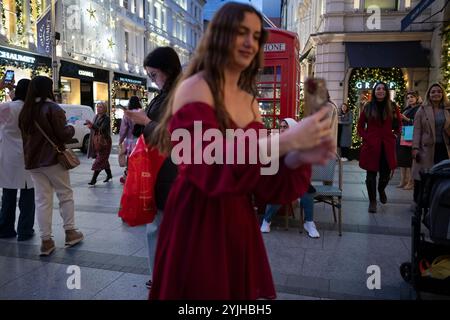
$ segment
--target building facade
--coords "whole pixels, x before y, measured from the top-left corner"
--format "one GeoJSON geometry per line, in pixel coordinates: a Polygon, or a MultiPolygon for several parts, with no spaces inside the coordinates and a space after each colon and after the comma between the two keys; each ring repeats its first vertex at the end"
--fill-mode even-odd
{"type": "MultiPolygon", "coordinates": [[[[400,107],[404,107],[406,90],[417,90],[423,98],[430,83],[438,81],[448,84],[450,76],[448,61],[448,22],[450,9],[446,0],[436,0],[417,17],[405,30],[401,32],[401,21],[421,1],[415,0],[282,0],[282,26],[298,34],[300,42],[301,78],[303,82],[308,76],[324,78],[327,82],[331,99],[338,105],[346,101],[353,110],[355,123],[358,118],[361,106],[370,99],[371,91],[376,81],[384,81],[389,85],[392,98],[400,107]]],[[[353,136],[353,148],[358,147],[360,142],[354,125],[353,136]]]]}
{"type": "MultiPolygon", "coordinates": [[[[126,104],[131,95],[139,95],[145,100],[155,87],[147,78],[143,65],[144,58],[150,51],[159,46],[171,46],[177,51],[183,64],[187,64],[203,32],[203,14],[204,0],[59,0],[56,6],[56,31],[59,35],[56,48],[58,66],[56,79],[60,82],[61,98],[63,103],[88,105],[93,107],[98,100],[109,101],[113,118],[121,118],[122,113],[120,109],[114,110],[117,104],[126,104]]],[[[51,58],[52,54],[51,39],[51,0],[2,0],[0,7],[0,77],[7,68],[16,68],[16,80],[38,74],[51,75],[51,58]]]]}
{"type": "Polygon", "coordinates": [[[300,40],[300,49],[302,61],[302,80],[311,75],[326,78],[332,99],[339,104],[350,99],[355,106],[361,100],[367,99],[368,90],[378,78],[390,81],[399,102],[404,94],[404,90],[417,90],[424,95],[429,83],[443,80],[441,68],[442,64],[442,33],[444,28],[443,21],[448,20],[449,10],[445,0],[435,0],[405,31],[401,31],[401,20],[421,1],[417,0],[291,0],[284,0],[282,10],[282,27],[298,33],[300,40]],[[393,83],[402,78],[404,83],[393,83]],[[386,70],[396,68],[386,75],[386,70]],[[425,23],[418,23],[425,19],[425,23]]]}

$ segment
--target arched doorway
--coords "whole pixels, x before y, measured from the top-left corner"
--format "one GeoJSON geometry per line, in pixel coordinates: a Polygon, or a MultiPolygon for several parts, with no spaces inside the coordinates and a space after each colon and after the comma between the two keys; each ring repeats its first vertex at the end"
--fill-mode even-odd
{"type": "Polygon", "coordinates": [[[358,150],[361,144],[361,140],[357,133],[357,123],[361,109],[365,103],[370,100],[371,91],[376,82],[382,81],[388,84],[391,92],[391,99],[396,102],[399,107],[403,107],[406,91],[407,82],[401,68],[353,68],[348,81],[348,96],[347,101],[353,113],[352,145],[351,149],[358,150]]]}

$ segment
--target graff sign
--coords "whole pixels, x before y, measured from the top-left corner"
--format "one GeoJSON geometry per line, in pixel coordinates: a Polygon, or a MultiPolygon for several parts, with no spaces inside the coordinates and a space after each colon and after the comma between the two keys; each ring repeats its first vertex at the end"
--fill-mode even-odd
{"type": "MultiPolygon", "coordinates": [[[[364,81],[360,81],[356,82],[356,88],[359,89],[373,89],[376,84],[376,82],[368,81],[370,82],[364,81]]],[[[387,84],[390,90],[391,90],[395,89],[396,85],[396,83],[394,82],[388,82],[387,84]]]]}

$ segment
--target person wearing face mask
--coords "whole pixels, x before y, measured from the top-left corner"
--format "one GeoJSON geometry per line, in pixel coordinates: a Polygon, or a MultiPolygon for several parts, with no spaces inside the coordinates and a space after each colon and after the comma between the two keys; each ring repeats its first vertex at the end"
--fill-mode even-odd
{"type": "Polygon", "coordinates": [[[420,107],[415,115],[412,150],[412,156],[414,160],[412,169],[414,181],[414,200],[417,204],[420,188],[420,171],[426,169],[430,169],[433,165],[450,158],[450,104],[444,89],[439,83],[433,83],[427,91],[424,104],[420,107]]]}
{"type": "MultiPolygon", "coordinates": [[[[397,151],[397,155],[398,165],[400,168],[400,184],[396,187],[406,190],[413,190],[413,180],[411,175],[412,157],[412,149],[410,145],[402,145],[401,139],[398,139],[397,151]]],[[[420,105],[420,97],[417,91],[408,91],[406,99],[406,106],[402,114],[402,126],[413,126],[414,120],[415,115],[420,105]]]]}
{"type": "MultiPolygon", "coordinates": [[[[137,137],[143,134],[148,145],[165,111],[168,95],[174,87],[176,82],[182,71],[180,60],[175,50],[169,47],[159,47],[152,51],[144,60],[144,66],[150,79],[158,86],[160,92],[150,103],[146,110],[136,112],[126,111],[126,116],[135,123],[133,134],[137,137]]],[[[177,166],[172,162],[171,157],[167,157],[158,173],[155,186],[155,196],[157,211],[155,218],[152,223],[147,224],[146,231],[146,243],[148,251],[149,263],[150,272],[153,273],[155,254],[160,224],[163,216],[163,213],[167,198],[173,182],[177,176],[177,166]]],[[[152,285],[152,279],[146,282],[147,289],[150,289],[152,285]]]]}
{"type": "Polygon", "coordinates": [[[400,112],[396,106],[390,99],[388,86],[383,82],[377,82],[372,91],[371,101],[364,106],[359,118],[357,130],[362,139],[360,154],[359,166],[366,171],[366,186],[370,204],[367,212],[373,213],[377,212],[376,192],[377,190],[377,175],[379,172],[378,190],[380,202],[384,204],[387,203],[387,197],[385,191],[391,176],[391,172],[397,167],[396,150],[396,140],[401,131],[401,116],[400,112]]]}
{"type": "Polygon", "coordinates": [[[96,184],[98,176],[103,169],[107,174],[107,178],[102,182],[106,183],[112,179],[112,175],[109,162],[109,157],[111,152],[112,144],[111,134],[110,119],[107,113],[107,105],[103,102],[99,102],[97,105],[97,114],[92,122],[86,119],[86,124],[91,130],[89,149],[88,153],[88,157],[95,157],[95,160],[92,166],[94,173],[92,178],[88,185],[93,186],[96,184]]]}

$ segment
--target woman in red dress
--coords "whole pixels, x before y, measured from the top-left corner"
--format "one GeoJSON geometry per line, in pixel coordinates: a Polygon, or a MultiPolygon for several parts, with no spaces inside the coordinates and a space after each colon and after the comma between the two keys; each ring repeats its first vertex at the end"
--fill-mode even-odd
{"type": "MultiPolygon", "coordinates": [[[[162,152],[172,152],[172,158],[178,162],[179,174],[172,187],[167,201],[158,239],[150,299],[252,299],[276,297],[270,268],[259,226],[252,204],[252,194],[269,203],[289,203],[307,190],[310,182],[310,163],[325,163],[332,155],[333,143],[330,137],[330,122],[325,108],[314,115],[305,119],[285,133],[258,139],[256,153],[260,155],[270,147],[271,154],[266,158],[273,162],[280,159],[278,173],[264,176],[261,172],[264,166],[260,160],[253,164],[234,164],[217,161],[209,165],[206,160],[196,161],[196,154],[205,155],[212,145],[223,147],[223,154],[217,150],[215,156],[227,154],[232,150],[236,151],[239,141],[252,139],[241,138],[233,139],[220,137],[189,140],[186,148],[179,153],[181,144],[186,146],[186,140],[171,141],[183,135],[195,136],[201,124],[200,134],[214,131],[224,133],[226,129],[240,129],[249,136],[264,128],[256,99],[255,79],[262,60],[262,48],[267,36],[262,26],[262,17],[252,6],[235,3],[226,3],[216,14],[210,24],[184,77],[170,98],[166,114],[151,142],[158,145],[162,152]],[[279,140],[277,145],[270,143],[279,140]]],[[[251,147],[245,145],[245,159],[252,155],[251,147]]]]}

